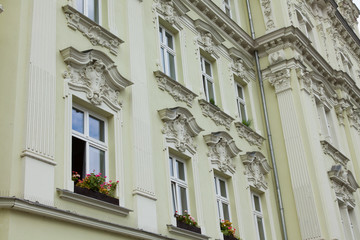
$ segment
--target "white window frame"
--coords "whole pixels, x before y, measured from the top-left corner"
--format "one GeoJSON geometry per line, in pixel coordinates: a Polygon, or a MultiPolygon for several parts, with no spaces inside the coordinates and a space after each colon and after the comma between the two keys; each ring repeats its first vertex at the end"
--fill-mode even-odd
{"type": "Polygon", "coordinates": [[[161,38],[159,39],[160,45],[160,56],[163,69],[164,73],[173,79],[177,81],[177,72],[176,61],[175,38],[174,34],[173,34],[164,27],[161,25],[159,25],[159,33],[161,34],[161,38]],[[168,53],[174,57],[174,72],[175,76],[171,77],[170,68],[170,62],[168,57],[168,53]],[[166,33],[172,36],[172,44],[174,49],[170,48],[167,44],[167,41],[165,41],[166,37],[166,33]],[[163,58],[161,53],[161,49],[163,49],[164,53],[164,58],[163,58]]]}
{"type": "MultiPolygon", "coordinates": [[[[86,159],[85,163],[86,173],[84,174],[88,174],[92,173],[92,169],[89,169],[89,150],[90,146],[91,146],[97,149],[104,151],[104,158],[105,163],[103,176],[107,176],[108,174],[108,123],[107,119],[102,116],[91,111],[83,107],[76,104],[73,104],[72,108],[71,109],[71,113],[74,108],[83,112],[84,114],[84,133],[81,133],[71,128],[72,133],[71,136],[79,139],[85,142],[85,148],[86,159]],[[92,116],[104,122],[104,142],[101,141],[93,138],[89,136],[89,116],[92,116]]],[[[71,146],[71,150],[72,148],[74,146],[71,146]]],[[[71,121],[71,125],[72,127],[72,123],[71,121]]],[[[73,161],[73,159],[70,160],[73,161]]]]}
{"type": "MultiPolygon", "coordinates": [[[[98,0],[98,4],[97,8],[99,12],[98,13],[98,21],[97,23],[95,19],[91,19],[89,16],[89,5],[88,7],[89,2],[88,1],[90,0],[74,0],[74,6],[76,9],[87,17],[94,21],[96,23],[100,25],[101,25],[101,0],[98,0]],[[83,3],[83,10],[85,11],[81,12],[77,7],[77,2],[80,1],[83,3]]],[[[95,12],[94,15],[95,17],[95,12]]]]}
{"type": "Polygon", "coordinates": [[[184,214],[185,210],[190,214],[190,210],[188,198],[188,192],[187,173],[187,169],[186,162],[183,160],[179,158],[172,155],[171,156],[170,154],[169,159],[170,182],[170,183],[172,203],[174,212],[174,214],[177,210],[178,214],[184,214]],[[181,198],[180,187],[185,188],[186,196],[186,201],[187,209],[184,209],[183,208],[181,198]],[[178,173],[179,173],[177,161],[183,163],[184,169],[184,176],[185,180],[180,179],[178,173]],[[174,175],[172,177],[171,169],[173,169],[173,171],[174,175]],[[173,187],[174,185],[175,189],[173,187]]]}
{"type": "Polygon", "coordinates": [[[232,16],[230,1],[231,0],[223,0],[223,6],[225,14],[231,18],[232,16]],[[229,13],[228,15],[227,11],[228,9],[229,13]]]}
{"type": "Polygon", "coordinates": [[[246,104],[245,98],[245,94],[243,85],[236,83],[236,98],[238,110],[239,117],[241,120],[242,121],[246,121],[248,120],[246,104]],[[245,116],[242,116],[241,111],[241,105],[243,105],[244,106],[245,116]],[[239,86],[241,89],[241,95],[244,97],[242,98],[240,97],[239,90],[239,86]]]}
{"type": "Polygon", "coordinates": [[[264,218],[262,210],[263,209],[262,207],[261,200],[261,196],[252,192],[251,195],[252,202],[253,208],[253,212],[256,229],[257,237],[258,240],[262,240],[260,238],[259,228],[257,219],[260,218],[261,220],[262,226],[264,233],[264,238],[263,240],[266,240],[266,231],[264,222],[264,218]],[[255,203],[255,198],[254,200],[255,195],[257,198],[258,196],[259,202],[260,211],[256,210],[255,203]]]}
{"type": "Polygon", "coordinates": [[[216,103],[215,85],[213,77],[213,70],[212,63],[206,59],[202,56],[201,55],[200,62],[201,60],[201,65],[202,79],[205,96],[206,101],[210,102],[210,100],[208,88],[208,82],[209,80],[212,84],[212,91],[214,98],[213,98],[215,105],[216,103]],[[211,75],[208,75],[206,72],[205,63],[208,63],[210,66],[211,75]]]}
{"type": "Polygon", "coordinates": [[[219,219],[220,221],[225,220],[223,221],[227,220],[231,221],[231,213],[229,197],[228,185],[226,179],[224,179],[218,176],[214,176],[215,191],[216,197],[216,202],[218,210],[219,219]],[[224,182],[225,183],[226,197],[225,197],[221,195],[220,184],[220,180],[224,182]],[[225,219],[224,217],[224,213],[223,204],[226,204],[228,207],[228,211],[229,219],[225,219]]]}

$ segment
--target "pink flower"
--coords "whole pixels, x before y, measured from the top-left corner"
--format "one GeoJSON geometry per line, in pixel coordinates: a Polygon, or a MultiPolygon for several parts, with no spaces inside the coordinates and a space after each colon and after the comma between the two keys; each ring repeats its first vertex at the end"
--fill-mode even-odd
{"type": "Polygon", "coordinates": [[[107,178],[107,176],[103,176],[106,178],[107,178]]]}
{"type": "Polygon", "coordinates": [[[116,182],[119,183],[119,181],[116,182]]]}

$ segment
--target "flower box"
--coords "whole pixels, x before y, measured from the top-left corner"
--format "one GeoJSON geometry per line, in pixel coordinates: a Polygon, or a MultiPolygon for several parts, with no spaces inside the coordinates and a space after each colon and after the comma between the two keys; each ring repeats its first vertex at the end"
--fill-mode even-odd
{"type": "Polygon", "coordinates": [[[176,221],[177,223],[177,227],[180,228],[194,232],[201,234],[201,228],[197,227],[187,224],[184,222],[178,220],[176,221]]]}
{"type": "Polygon", "coordinates": [[[99,192],[93,191],[89,189],[76,186],[74,186],[74,193],[80,194],[85,196],[100,200],[111,204],[118,205],[119,205],[119,199],[111,197],[105,194],[99,192]]]}
{"type": "Polygon", "coordinates": [[[223,239],[226,240],[237,240],[239,239],[231,235],[223,235],[223,239]]]}

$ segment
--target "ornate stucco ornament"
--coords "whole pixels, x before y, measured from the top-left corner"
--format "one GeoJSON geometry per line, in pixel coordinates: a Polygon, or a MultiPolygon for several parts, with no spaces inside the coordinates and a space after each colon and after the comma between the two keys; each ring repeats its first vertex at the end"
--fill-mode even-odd
{"type": "Polygon", "coordinates": [[[209,148],[208,157],[211,163],[217,167],[221,172],[235,174],[235,167],[232,162],[232,159],[238,155],[240,151],[235,144],[234,139],[227,133],[222,131],[220,132],[216,132],[206,135],[204,135],[204,139],[209,148]]]}
{"type": "Polygon", "coordinates": [[[337,104],[335,106],[335,111],[337,115],[337,117],[339,121],[340,125],[344,125],[345,114],[347,109],[350,107],[349,103],[343,99],[339,99],[337,104]]]}
{"type": "Polygon", "coordinates": [[[348,23],[348,24],[354,28],[356,25],[357,27],[357,19],[359,15],[359,11],[355,4],[350,0],[343,0],[338,3],[338,7],[339,11],[348,23]]]}
{"type": "Polygon", "coordinates": [[[235,119],[233,118],[224,112],[218,107],[202,99],[199,99],[199,102],[203,115],[210,118],[214,121],[216,125],[222,125],[226,127],[229,131],[232,122],[235,119]]]}
{"type": "Polygon", "coordinates": [[[349,159],[328,142],[324,140],[322,141],[320,141],[323,149],[323,152],[328,155],[334,160],[336,164],[341,164],[342,166],[346,166],[349,161],[349,159]]]}
{"type": "Polygon", "coordinates": [[[346,169],[341,165],[333,165],[330,171],[328,171],[328,175],[330,179],[337,198],[341,201],[348,204],[353,207],[355,206],[355,200],[353,194],[359,187],[359,186],[356,180],[351,171],[346,169]]]}
{"type": "Polygon", "coordinates": [[[260,135],[254,131],[250,128],[239,122],[234,122],[235,126],[238,133],[239,137],[244,138],[247,140],[250,145],[256,145],[260,150],[265,138],[260,135]]]}
{"type": "Polygon", "coordinates": [[[192,114],[187,109],[180,107],[173,108],[168,108],[160,110],[158,112],[162,121],[164,122],[164,127],[161,132],[166,136],[166,141],[175,145],[176,149],[182,152],[188,150],[191,154],[195,154],[197,146],[194,142],[194,137],[196,137],[203,129],[199,127],[194,118],[192,114]]]}
{"type": "Polygon", "coordinates": [[[360,112],[358,108],[354,107],[349,107],[347,111],[347,115],[349,120],[350,126],[355,128],[355,129],[359,131],[360,129],[360,112]]]}
{"type": "Polygon", "coordinates": [[[271,169],[271,168],[266,159],[264,155],[260,152],[247,152],[246,154],[242,155],[241,154],[241,159],[246,169],[244,173],[247,177],[249,184],[253,186],[255,188],[261,190],[266,190],[268,186],[265,176],[271,169]]]}
{"type": "Polygon", "coordinates": [[[208,52],[210,54],[215,54],[216,56],[216,49],[218,45],[219,45],[226,40],[214,29],[214,28],[203,21],[199,19],[198,19],[194,21],[194,24],[196,29],[199,33],[199,37],[197,37],[197,43],[202,47],[204,51],[208,52]]]}
{"type": "Polygon", "coordinates": [[[179,25],[179,18],[185,14],[189,11],[190,11],[181,1],[177,0],[154,0],[153,5],[153,9],[154,13],[155,11],[162,15],[165,21],[166,21],[173,25],[174,24],[179,25]]]}
{"type": "MultiPolygon", "coordinates": [[[[240,77],[243,80],[248,83],[250,79],[249,77],[251,70],[249,67],[248,62],[244,53],[239,50],[239,49],[233,47],[228,50],[228,53],[232,60],[230,65],[230,69],[231,73],[236,75],[240,77]]],[[[232,77],[231,80],[233,79],[232,77]]]]}
{"type": "Polygon", "coordinates": [[[290,69],[284,69],[273,73],[269,73],[266,77],[271,85],[276,88],[275,89],[276,93],[278,93],[291,89],[291,74],[290,69]]]}
{"type": "Polygon", "coordinates": [[[273,16],[272,12],[271,1],[269,0],[261,0],[261,7],[263,14],[265,23],[266,31],[268,32],[275,29],[274,17],[273,16]]]}
{"type": "Polygon", "coordinates": [[[88,38],[93,46],[99,45],[109,49],[112,54],[117,55],[119,46],[123,41],[118,37],[113,34],[84,15],[82,14],[72,7],[67,5],[62,8],[66,18],[68,22],[67,26],[74,30],[79,30],[84,36],[88,38]]]}
{"type": "Polygon", "coordinates": [[[301,89],[306,91],[308,94],[312,94],[312,82],[311,77],[308,71],[307,71],[303,69],[297,69],[297,76],[300,83],[300,85],[301,89]]]}
{"type": "Polygon", "coordinates": [[[121,107],[118,100],[118,95],[120,90],[124,89],[132,83],[121,75],[118,71],[116,66],[112,60],[107,55],[100,51],[96,50],[90,50],[81,52],[71,47],[69,47],[60,51],[68,70],[64,72],[63,76],[68,82],[69,88],[76,91],[82,91],[86,93],[86,96],[91,103],[95,105],[99,105],[104,101],[111,107],[118,111],[121,107]]]}
{"type": "Polygon", "coordinates": [[[159,89],[160,89],[167,92],[172,96],[175,101],[180,101],[185,102],[191,108],[194,98],[198,96],[197,95],[187,88],[178,82],[172,79],[162,72],[157,70],[154,74],[156,78],[158,85],[159,89]]]}

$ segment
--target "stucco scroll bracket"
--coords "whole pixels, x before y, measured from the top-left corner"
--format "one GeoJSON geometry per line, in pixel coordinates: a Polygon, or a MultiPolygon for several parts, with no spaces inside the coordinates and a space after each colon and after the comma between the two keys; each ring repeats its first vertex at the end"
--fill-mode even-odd
{"type": "Polygon", "coordinates": [[[208,102],[203,99],[199,99],[199,103],[203,114],[204,116],[208,117],[214,121],[216,125],[221,125],[225,126],[229,131],[232,122],[234,121],[234,118],[233,118],[224,112],[218,107],[208,102]]]}

